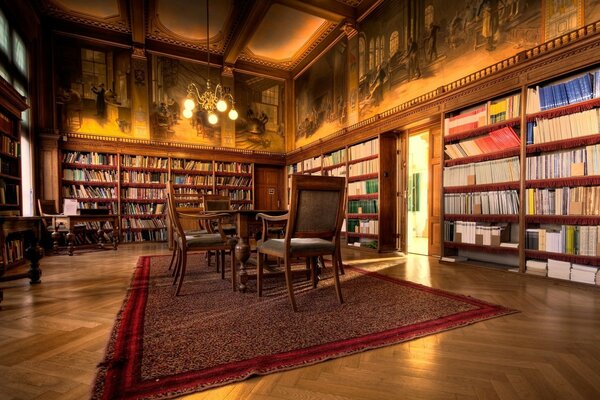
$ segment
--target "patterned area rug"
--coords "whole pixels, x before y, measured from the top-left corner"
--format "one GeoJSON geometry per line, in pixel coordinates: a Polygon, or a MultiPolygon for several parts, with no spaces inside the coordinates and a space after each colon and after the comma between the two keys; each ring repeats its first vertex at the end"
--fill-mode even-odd
{"type": "Polygon", "coordinates": [[[191,393],[245,379],[253,375],[261,375],[298,367],[404,341],[515,312],[509,309],[471,298],[388,277],[356,267],[345,267],[346,273],[341,279],[345,304],[338,304],[330,268],[326,269],[316,290],[303,277],[295,282],[299,313],[292,312],[282,276],[265,280],[263,297],[258,299],[252,285],[247,293],[232,292],[229,281],[221,279],[214,266],[208,267],[202,255],[192,255],[188,264],[188,272],[180,296],[175,297],[168,266],[169,256],[146,256],[139,259],[130,289],[119,314],[108,345],[105,360],[100,364],[92,399],[110,399],[169,398],[191,393]]]}

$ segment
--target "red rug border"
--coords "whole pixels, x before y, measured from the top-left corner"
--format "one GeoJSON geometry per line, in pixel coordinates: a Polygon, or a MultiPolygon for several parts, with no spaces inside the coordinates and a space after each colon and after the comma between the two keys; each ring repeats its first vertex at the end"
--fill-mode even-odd
{"type": "Polygon", "coordinates": [[[144,314],[147,298],[151,259],[155,257],[170,257],[164,254],[140,256],[133,274],[131,284],[115,322],[106,352],[105,359],[98,367],[98,371],[91,399],[132,399],[171,398],[244,380],[254,375],[264,375],[279,371],[289,370],[344,356],[403,342],[435,333],[443,332],[485,320],[518,312],[519,311],[493,304],[468,296],[454,293],[403,280],[353,266],[344,266],[360,274],[376,277],[390,282],[466,302],[480,308],[413,325],[397,328],[364,336],[287,352],[223,365],[206,370],[190,372],[142,382],[139,380],[142,355],[141,340],[143,333],[144,314]],[[133,341],[128,340],[135,331],[138,339],[133,341]],[[130,321],[129,325],[123,326],[122,321],[130,321]],[[214,375],[223,376],[220,380],[215,379],[214,375]]]}

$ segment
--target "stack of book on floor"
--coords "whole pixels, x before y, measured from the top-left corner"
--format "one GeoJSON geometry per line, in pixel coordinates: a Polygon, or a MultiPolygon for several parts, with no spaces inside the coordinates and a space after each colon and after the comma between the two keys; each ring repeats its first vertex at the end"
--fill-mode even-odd
{"type": "Polygon", "coordinates": [[[548,277],[556,278],[560,279],[569,280],[571,277],[571,264],[570,262],[548,259],[548,277]]]}
{"type": "Polygon", "coordinates": [[[590,284],[596,284],[596,276],[598,273],[598,267],[588,266],[577,264],[573,264],[571,271],[571,280],[573,281],[590,284]]]}
{"type": "Polygon", "coordinates": [[[526,263],[526,273],[539,276],[547,276],[547,263],[543,261],[533,260],[527,260],[526,263]]]}

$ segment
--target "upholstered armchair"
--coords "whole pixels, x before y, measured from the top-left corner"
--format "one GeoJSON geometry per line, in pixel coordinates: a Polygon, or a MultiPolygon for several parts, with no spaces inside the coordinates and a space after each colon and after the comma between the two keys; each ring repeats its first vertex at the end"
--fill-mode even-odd
{"type": "Polygon", "coordinates": [[[293,310],[298,311],[294,295],[291,264],[292,260],[300,257],[310,259],[311,274],[313,287],[317,287],[317,258],[326,255],[331,255],[336,293],[340,304],[343,300],[339,278],[340,250],[340,232],[344,214],[345,188],[345,179],[341,177],[315,176],[305,175],[293,175],[291,183],[291,196],[289,213],[283,216],[272,216],[262,213],[256,215],[263,220],[263,232],[268,231],[268,224],[286,222],[285,237],[280,239],[271,239],[263,241],[257,248],[257,294],[262,297],[264,270],[263,254],[276,257],[283,260],[286,285],[288,290],[288,294],[293,310]]]}

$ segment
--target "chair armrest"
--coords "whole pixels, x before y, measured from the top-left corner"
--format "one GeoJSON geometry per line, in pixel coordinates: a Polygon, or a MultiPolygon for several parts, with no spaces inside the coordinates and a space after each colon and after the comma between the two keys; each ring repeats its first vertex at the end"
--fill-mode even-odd
{"type": "Polygon", "coordinates": [[[261,239],[263,243],[268,239],[268,234],[269,222],[284,222],[284,226],[286,226],[288,219],[289,213],[281,215],[271,215],[263,213],[256,213],[256,219],[262,219],[262,235],[261,239]]]}

